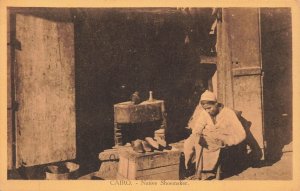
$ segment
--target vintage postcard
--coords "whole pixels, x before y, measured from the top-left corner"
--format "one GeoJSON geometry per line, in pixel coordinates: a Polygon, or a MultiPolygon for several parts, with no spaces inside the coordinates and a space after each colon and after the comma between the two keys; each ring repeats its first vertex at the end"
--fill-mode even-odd
{"type": "Polygon", "coordinates": [[[296,190],[300,189],[299,178],[299,103],[299,63],[300,5],[298,1],[188,1],[184,2],[122,1],[4,1],[0,2],[1,52],[0,69],[1,97],[0,191],[29,190],[183,190],[296,190]]]}

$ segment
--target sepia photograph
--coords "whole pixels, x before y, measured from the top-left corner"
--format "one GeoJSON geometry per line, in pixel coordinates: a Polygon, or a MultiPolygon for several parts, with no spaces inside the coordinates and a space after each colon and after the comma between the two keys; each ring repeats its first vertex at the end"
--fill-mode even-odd
{"type": "Polygon", "coordinates": [[[140,185],[187,186],[195,182],[218,182],[260,180],[292,181],[295,177],[293,151],[293,118],[298,118],[293,113],[293,56],[293,12],[291,7],[141,7],[23,7],[13,6],[7,8],[6,28],[7,50],[6,76],[7,80],[7,122],[6,174],[7,180],[42,181],[67,180],[101,182],[108,182],[110,186],[136,184],[140,185]]]}

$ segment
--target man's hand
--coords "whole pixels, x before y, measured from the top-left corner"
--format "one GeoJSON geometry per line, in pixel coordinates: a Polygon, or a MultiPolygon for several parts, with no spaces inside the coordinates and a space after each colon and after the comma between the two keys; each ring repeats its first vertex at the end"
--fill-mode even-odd
{"type": "Polygon", "coordinates": [[[186,128],[185,126],[186,131],[190,134],[192,133],[192,129],[191,128],[187,126],[186,128]]]}

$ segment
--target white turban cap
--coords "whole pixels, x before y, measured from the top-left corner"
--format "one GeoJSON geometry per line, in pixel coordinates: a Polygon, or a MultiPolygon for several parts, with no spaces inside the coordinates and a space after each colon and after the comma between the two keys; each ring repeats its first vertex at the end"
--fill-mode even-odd
{"type": "Polygon", "coordinates": [[[213,92],[206,90],[201,96],[200,101],[212,101],[217,102],[217,100],[215,94],[213,92]]]}

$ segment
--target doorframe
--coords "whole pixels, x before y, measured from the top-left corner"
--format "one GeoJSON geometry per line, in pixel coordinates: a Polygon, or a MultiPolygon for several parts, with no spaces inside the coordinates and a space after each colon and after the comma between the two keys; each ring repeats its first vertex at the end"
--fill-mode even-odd
{"type": "Polygon", "coordinates": [[[16,12],[12,10],[8,9],[8,15],[7,13],[8,20],[7,24],[8,34],[8,39],[7,67],[9,68],[9,72],[7,72],[8,78],[10,81],[6,84],[11,88],[7,87],[8,91],[7,97],[8,96],[9,96],[8,100],[10,100],[10,102],[7,108],[7,112],[9,113],[10,111],[11,118],[7,118],[7,132],[8,130],[7,136],[11,136],[11,141],[9,142],[7,137],[8,144],[7,150],[10,146],[11,152],[7,159],[8,165],[7,163],[8,170],[15,169],[16,167],[16,112],[18,105],[17,107],[16,97],[15,92],[16,94],[16,80],[15,71],[16,73],[15,50],[17,45],[16,42],[16,12]]]}

